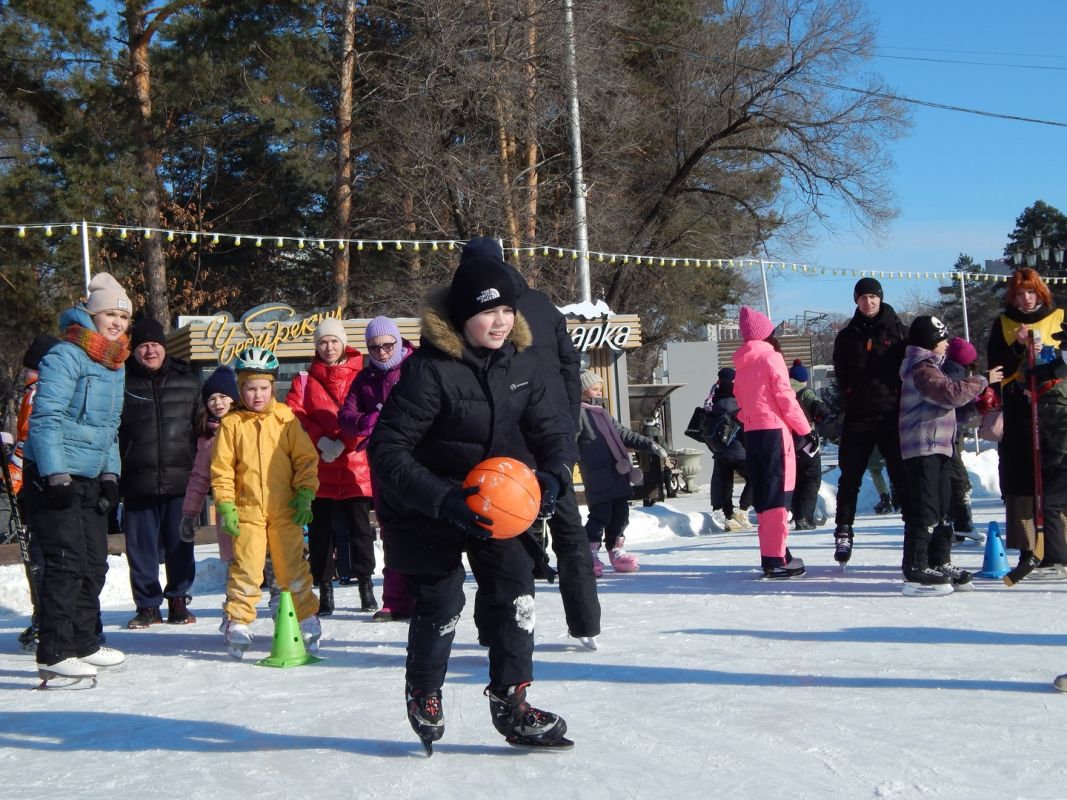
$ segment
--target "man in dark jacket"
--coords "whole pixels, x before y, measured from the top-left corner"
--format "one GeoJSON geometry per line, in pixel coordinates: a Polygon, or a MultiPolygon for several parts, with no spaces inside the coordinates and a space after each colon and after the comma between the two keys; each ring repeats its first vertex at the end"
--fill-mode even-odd
{"type": "Polygon", "coordinates": [[[902,494],[900,499],[906,516],[907,508],[898,427],[901,382],[899,373],[907,340],[907,330],[890,305],[883,303],[883,289],[875,278],[863,278],[855,284],[854,297],[857,309],[850,323],[838,333],[834,343],[833,360],[836,380],[841,394],[844,417],[839,449],[840,474],[837,498],[835,541],[835,559],[843,565],[850,560],[853,541],[853,525],[859,488],[872,450],[876,445],[885,458],[891,482],[902,494]]]}
{"type": "MultiPolygon", "coordinates": [[[[527,353],[536,360],[547,385],[547,398],[558,413],[570,419],[573,430],[577,432],[581,401],[580,358],[567,329],[566,319],[544,292],[533,289],[516,269],[504,261],[501,247],[496,240],[477,236],[465,246],[464,252],[503,267],[511,277],[516,290],[516,309],[526,320],[532,332],[533,342],[527,353]]],[[[548,526],[551,532],[552,548],[556,556],[561,598],[569,633],[588,647],[595,648],[595,637],[600,634],[601,612],[587,536],[582,524],[576,494],[568,481],[558,499],[548,526]]]]}
{"type": "Polygon", "coordinates": [[[182,541],[179,533],[182,504],[195,453],[194,422],[200,398],[200,381],[193,367],[166,354],[164,331],[158,322],[147,317],[134,324],[131,333],[131,355],[127,362],[126,391],[119,433],[122,470],[123,519],[132,593],[138,613],[128,622],[128,628],[143,628],[162,622],[160,607],[165,596],[168,603],[168,622],[181,625],[196,622],[187,607],[195,574],[194,543],[182,541]],[[167,586],[161,588],[159,580],[159,549],[163,549],[167,586]]]}

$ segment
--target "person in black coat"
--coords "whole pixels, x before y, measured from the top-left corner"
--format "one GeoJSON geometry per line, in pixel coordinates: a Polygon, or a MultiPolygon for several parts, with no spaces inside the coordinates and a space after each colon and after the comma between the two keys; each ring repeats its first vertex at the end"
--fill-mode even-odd
{"type": "Polygon", "coordinates": [[[900,499],[906,518],[907,502],[898,428],[901,381],[899,374],[907,339],[907,330],[890,305],[883,302],[883,289],[875,278],[863,278],[855,284],[854,297],[857,308],[851,321],[838,334],[834,342],[833,359],[836,380],[841,394],[844,417],[839,448],[840,479],[838,485],[835,538],[835,560],[846,564],[851,556],[857,497],[871,451],[877,446],[885,459],[890,480],[902,495],[900,499]]]}
{"type": "MultiPolygon", "coordinates": [[[[548,400],[561,416],[569,417],[577,432],[582,391],[579,379],[581,359],[568,332],[566,318],[543,292],[533,289],[514,267],[503,260],[503,254],[497,240],[477,236],[463,249],[470,259],[477,254],[479,262],[502,266],[511,278],[516,294],[516,309],[526,321],[532,333],[532,342],[527,351],[541,366],[540,372],[545,380],[548,400]]],[[[595,648],[595,637],[601,633],[601,606],[597,595],[596,580],[575,492],[568,481],[557,501],[554,513],[548,523],[559,576],[559,588],[569,635],[591,648],[595,648]]]]}
{"type": "Polygon", "coordinates": [[[729,531],[753,530],[749,515],[752,491],[747,478],[746,455],[743,430],[739,430],[730,442],[724,445],[711,435],[723,425],[736,421],[739,406],[733,392],[733,381],[736,374],[734,368],[722,368],[718,374],[718,379],[704,405],[707,414],[704,426],[705,440],[713,455],[713,470],[710,485],[712,511],[721,510],[724,517],[724,528],[729,531]],[[739,475],[745,481],[736,510],[733,499],[735,475],[739,475]]]}
{"type": "Polygon", "coordinates": [[[127,362],[126,390],[119,433],[122,473],[120,488],[123,498],[123,525],[132,592],[137,613],[126,625],[135,630],[162,622],[160,607],[165,597],[168,603],[168,622],[176,625],[196,622],[187,607],[195,574],[194,543],[182,541],[180,535],[181,509],[195,454],[194,423],[200,407],[200,382],[196,370],[185,361],[167,356],[162,326],[154,319],[144,318],[134,324],[131,334],[131,355],[127,362]],[[159,549],[163,549],[167,586],[159,586],[159,549]]]}
{"type": "Polygon", "coordinates": [[[378,494],[378,512],[389,535],[385,541],[385,565],[404,575],[415,606],[409,625],[406,672],[406,696],[410,723],[429,751],[445,730],[441,694],[458,617],[464,605],[464,552],[478,585],[474,618],[480,641],[489,649],[489,684],[486,689],[494,726],[512,743],[566,746],[566,724],[559,716],[530,707],[525,698],[533,667],[534,590],[533,559],[518,538],[492,539],[488,520],[466,504],[478,487],[462,488],[464,478],[477,463],[489,457],[513,457],[536,469],[542,489],[542,514],[548,516],[562,488],[568,485],[577,453],[570,420],[551,404],[538,361],[525,352],[533,341],[528,323],[515,311],[516,291],[504,267],[484,262],[465,249],[450,287],[431,296],[422,315],[421,347],[403,365],[401,376],[381,412],[368,448],[378,494]]]}

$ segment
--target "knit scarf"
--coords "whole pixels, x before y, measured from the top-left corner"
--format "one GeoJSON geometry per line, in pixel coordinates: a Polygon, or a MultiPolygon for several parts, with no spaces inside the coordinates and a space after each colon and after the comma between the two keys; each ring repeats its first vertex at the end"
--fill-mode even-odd
{"type": "Polygon", "coordinates": [[[72,343],[84,350],[90,359],[111,370],[122,369],[130,353],[128,336],[124,334],[117,340],[113,341],[108,339],[96,331],[72,322],[64,331],[64,340],[72,343]]]}
{"type": "Polygon", "coordinates": [[[612,419],[606,410],[583,402],[582,407],[587,411],[594,426],[610,450],[615,461],[615,468],[618,473],[624,475],[631,472],[632,466],[626,447],[613,423],[612,419]]]}
{"type": "Polygon", "coordinates": [[[402,346],[394,349],[393,354],[387,361],[379,361],[368,354],[368,358],[375,367],[382,371],[389,371],[400,364],[408,350],[402,346]]]}

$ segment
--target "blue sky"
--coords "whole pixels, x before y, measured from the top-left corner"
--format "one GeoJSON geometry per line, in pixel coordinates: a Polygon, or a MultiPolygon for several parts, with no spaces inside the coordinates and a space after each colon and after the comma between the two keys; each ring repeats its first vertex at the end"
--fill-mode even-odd
{"type": "MultiPolygon", "coordinates": [[[[891,180],[900,214],[879,241],[862,231],[852,232],[845,216],[835,218],[842,230],[836,235],[818,229],[816,246],[807,251],[775,251],[782,260],[813,263],[826,268],[941,271],[950,269],[962,251],[979,262],[1000,256],[1019,213],[1039,199],[1067,211],[1067,129],[908,105],[913,127],[891,147],[895,165],[891,180]]],[[[990,0],[866,0],[879,29],[879,55],[996,63],[992,66],[874,58],[868,67],[882,76],[895,94],[944,104],[1067,123],[1067,52],[1058,46],[1067,28],[1067,0],[1020,0],[1014,3],[990,0]],[[1009,65],[1034,65],[1056,69],[1025,69],[1009,65]]],[[[813,277],[789,273],[771,278],[771,312],[776,322],[810,311],[852,313],[853,276],[820,275],[813,277]]],[[[936,293],[937,280],[882,279],[886,301],[903,310],[936,293]]]]}

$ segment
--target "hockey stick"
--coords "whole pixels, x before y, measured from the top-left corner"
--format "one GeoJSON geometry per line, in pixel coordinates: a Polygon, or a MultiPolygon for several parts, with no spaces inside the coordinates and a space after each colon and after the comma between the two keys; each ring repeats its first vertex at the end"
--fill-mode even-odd
{"type": "Polygon", "coordinates": [[[23,522],[9,469],[8,460],[5,453],[0,452],[0,461],[2,468],[4,487],[8,497],[11,510],[10,524],[14,526],[20,554],[26,573],[32,605],[35,612],[38,607],[38,599],[36,586],[33,573],[33,567],[30,552],[30,534],[23,522]]]}
{"type": "Polygon", "coordinates": [[[1028,558],[1004,576],[1003,581],[1008,587],[1013,586],[1024,578],[1039,565],[1044,556],[1044,516],[1040,445],[1040,425],[1038,417],[1038,403],[1037,380],[1033,370],[1036,362],[1036,344],[1033,329],[1028,334],[1028,349],[1027,364],[1029,373],[1028,386],[1030,396],[1031,430],[1034,478],[1033,487],[1033,496],[1035,539],[1033,551],[1028,558]]]}

